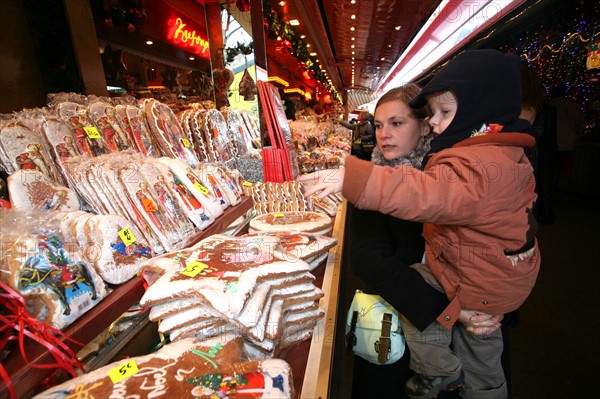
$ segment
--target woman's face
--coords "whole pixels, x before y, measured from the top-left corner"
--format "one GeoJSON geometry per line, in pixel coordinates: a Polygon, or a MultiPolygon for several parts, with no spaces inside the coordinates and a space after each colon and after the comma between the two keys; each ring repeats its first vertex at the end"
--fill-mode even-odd
{"type": "Polygon", "coordinates": [[[422,145],[421,137],[426,135],[430,131],[427,123],[421,122],[415,118],[410,107],[402,101],[398,100],[384,103],[378,106],[374,113],[377,145],[381,150],[385,159],[390,160],[406,155],[422,145]]]}

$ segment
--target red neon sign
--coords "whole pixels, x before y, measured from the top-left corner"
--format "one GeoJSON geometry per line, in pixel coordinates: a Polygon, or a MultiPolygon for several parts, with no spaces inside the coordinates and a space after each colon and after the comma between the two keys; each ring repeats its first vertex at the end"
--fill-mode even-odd
{"type": "Polygon", "coordinates": [[[206,58],[210,58],[209,48],[209,44],[208,40],[201,36],[193,26],[189,27],[180,17],[168,19],[168,28],[167,39],[172,43],[185,50],[206,58]]]}

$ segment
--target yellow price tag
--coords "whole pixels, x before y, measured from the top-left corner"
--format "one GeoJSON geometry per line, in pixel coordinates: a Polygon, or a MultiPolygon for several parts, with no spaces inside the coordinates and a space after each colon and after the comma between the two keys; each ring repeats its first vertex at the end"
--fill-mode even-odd
{"type": "Polygon", "coordinates": [[[101,138],[101,137],[100,133],[96,127],[93,127],[87,126],[83,128],[89,138],[95,139],[97,138],[101,138]]]}
{"type": "Polygon", "coordinates": [[[132,232],[131,232],[130,228],[126,227],[119,231],[118,233],[120,237],[125,245],[125,246],[129,246],[130,245],[136,241],[136,238],[132,232]]]}
{"type": "Polygon", "coordinates": [[[132,359],[127,362],[108,371],[108,374],[113,383],[115,384],[132,375],[138,373],[138,367],[134,359],[132,359]]]}
{"type": "Polygon", "coordinates": [[[188,148],[190,147],[190,143],[188,139],[186,138],[181,138],[182,144],[183,142],[184,147],[188,148]]]}
{"type": "Polygon", "coordinates": [[[194,187],[204,195],[208,195],[209,194],[209,190],[201,184],[197,182],[195,182],[194,185],[194,187]]]}
{"type": "Polygon", "coordinates": [[[196,260],[194,260],[187,265],[185,269],[179,272],[189,277],[194,277],[201,272],[208,266],[205,264],[196,260]]]}
{"type": "Polygon", "coordinates": [[[244,181],[243,185],[246,187],[251,187],[252,185],[252,183],[248,181],[244,181]]]}
{"type": "Polygon", "coordinates": [[[273,215],[275,216],[273,217],[280,218],[286,216],[282,213],[277,213],[273,215]]]}

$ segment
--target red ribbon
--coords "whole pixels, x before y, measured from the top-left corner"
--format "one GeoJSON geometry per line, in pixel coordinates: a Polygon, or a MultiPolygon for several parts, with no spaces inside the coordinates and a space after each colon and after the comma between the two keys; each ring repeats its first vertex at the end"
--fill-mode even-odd
{"type": "MultiPolygon", "coordinates": [[[[6,347],[9,341],[18,340],[21,355],[28,366],[41,369],[58,368],[64,368],[72,377],[77,377],[76,367],[85,373],[84,366],[78,359],[76,353],[67,346],[64,341],[68,341],[84,347],[84,344],[72,339],[57,329],[37,320],[27,312],[25,299],[5,283],[0,282],[0,298],[3,306],[8,310],[8,314],[0,314],[0,350],[6,347]],[[25,337],[32,339],[45,347],[55,359],[56,363],[36,364],[29,362],[25,352],[25,337]]],[[[5,381],[12,399],[17,397],[9,375],[0,363],[0,374],[5,381]]]]}

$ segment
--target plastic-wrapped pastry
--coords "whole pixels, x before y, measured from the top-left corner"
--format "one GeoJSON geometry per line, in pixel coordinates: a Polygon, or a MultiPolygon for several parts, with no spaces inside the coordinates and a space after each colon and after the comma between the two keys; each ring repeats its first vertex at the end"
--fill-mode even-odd
{"type": "Polygon", "coordinates": [[[37,170],[49,178],[58,183],[62,182],[62,178],[57,171],[51,155],[46,149],[44,145],[44,140],[38,133],[33,131],[22,125],[12,123],[0,128],[0,142],[2,162],[8,172],[11,173],[18,170],[37,170]]]}
{"type": "Polygon", "coordinates": [[[122,151],[131,147],[128,135],[118,122],[115,108],[109,103],[102,101],[98,101],[88,105],[88,110],[89,114],[96,125],[99,131],[111,152],[122,151]]]}
{"type": "Polygon", "coordinates": [[[56,225],[47,225],[48,218],[40,214],[25,214],[12,211],[0,211],[1,239],[4,244],[0,248],[2,260],[0,278],[24,297],[27,303],[28,311],[37,319],[60,329],[64,328],[100,302],[110,292],[92,266],[84,260],[80,248],[72,243],[65,242],[56,225]]]}
{"type": "Polygon", "coordinates": [[[39,171],[33,170],[21,170],[14,173],[8,177],[8,186],[10,194],[10,200],[12,207],[18,210],[27,211],[37,209],[46,211],[63,210],[76,210],[80,208],[80,204],[76,193],[69,189],[56,183],[39,171]]]}
{"type": "Polygon", "coordinates": [[[127,115],[131,129],[132,139],[135,146],[140,153],[147,157],[158,157],[159,154],[151,134],[150,129],[147,124],[145,113],[143,109],[131,105],[127,105],[126,108],[127,115]]]}
{"type": "Polygon", "coordinates": [[[181,159],[187,163],[191,168],[196,168],[199,162],[194,150],[185,133],[179,121],[171,109],[166,105],[156,100],[150,99],[145,104],[145,115],[151,130],[154,132],[154,136],[163,154],[172,157],[181,159]]]}
{"type": "Polygon", "coordinates": [[[79,104],[72,102],[63,102],[57,105],[57,111],[63,121],[70,127],[74,134],[75,139],[75,143],[80,153],[87,156],[97,156],[111,152],[103,137],[91,119],[86,108],[79,104]]]}

